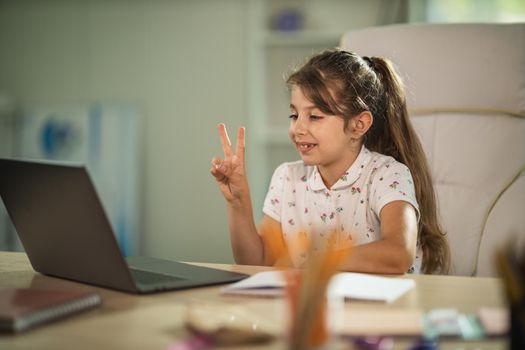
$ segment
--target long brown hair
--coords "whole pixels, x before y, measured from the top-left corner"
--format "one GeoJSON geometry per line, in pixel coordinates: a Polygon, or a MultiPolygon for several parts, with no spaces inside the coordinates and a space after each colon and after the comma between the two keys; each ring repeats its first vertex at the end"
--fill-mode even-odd
{"type": "Polygon", "coordinates": [[[403,84],[390,61],[380,57],[361,57],[354,53],[336,49],[330,49],[314,56],[304,65],[287,79],[288,86],[299,86],[305,95],[325,114],[343,116],[346,128],[350,119],[364,111],[369,111],[373,117],[373,122],[363,141],[366,147],[372,151],[387,155],[406,165],[410,169],[414,182],[415,190],[420,212],[420,218],[418,226],[418,239],[423,251],[423,273],[448,273],[450,261],[450,254],[444,231],[440,226],[437,214],[436,198],[428,165],[422,146],[409,118],[403,84]]]}

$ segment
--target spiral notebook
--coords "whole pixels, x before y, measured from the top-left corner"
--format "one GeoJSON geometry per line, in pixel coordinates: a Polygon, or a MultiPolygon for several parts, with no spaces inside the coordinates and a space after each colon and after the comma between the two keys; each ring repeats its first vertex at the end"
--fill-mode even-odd
{"type": "Polygon", "coordinates": [[[58,320],[74,314],[100,306],[102,302],[101,296],[95,292],[74,292],[64,291],[42,290],[27,288],[8,288],[4,289],[0,289],[0,332],[15,333],[22,332],[42,324],[58,320]]]}

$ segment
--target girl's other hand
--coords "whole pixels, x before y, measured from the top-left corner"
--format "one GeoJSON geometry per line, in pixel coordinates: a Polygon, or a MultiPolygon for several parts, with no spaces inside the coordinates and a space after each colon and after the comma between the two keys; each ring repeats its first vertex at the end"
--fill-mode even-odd
{"type": "Polygon", "coordinates": [[[225,125],[221,123],[217,126],[224,154],[224,160],[217,157],[212,158],[212,165],[210,172],[215,178],[223,195],[228,202],[232,202],[240,199],[249,193],[245,169],[245,128],[241,126],[238,130],[235,154],[232,150],[231,143],[225,125]]]}

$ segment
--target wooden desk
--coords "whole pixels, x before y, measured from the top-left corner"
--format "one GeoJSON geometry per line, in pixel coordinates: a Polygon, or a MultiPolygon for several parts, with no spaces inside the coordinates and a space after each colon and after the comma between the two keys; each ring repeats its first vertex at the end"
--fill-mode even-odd
{"type": "MultiPolygon", "coordinates": [[[[30,287],[48,289],[87,290],[98,290],[102,296],[104,303],[102,308],[95,309],[59,322],[49,324],[19,335],[0,335],[0,349],[84,349],[88,350],[117,349],[152,349],[164,350],[175,341],[189,335],[184,326],[184,313],[188,304],[194,302],[213,302],[239,304],[258,314],[275,320],[276,323],[283,322],[285,308],[281,299],[260,299],[220,296],[218,287],[209,287],[141,296],[127,294],[45,276],[33,271],[25,254],[21,253],[0,252],[0,287],[30,287]]],[[[494,278],[478,278],[443,276],[416,275],[407,277],[416,280],[416,287],[391,304],[371,303],[350,301],[345,303],[345,312],[350,312],[355,308],[431,309],[445,307],[453,307],[462,312],[474,312],[481,306],[499,307],[504,305],[504,296],[499,280],[494,278]]],[[[506,340],[499,338],[480,342],[444,343],[440,348],[485,349],[506,349],[506,340]]],[[[250,274],[270,268],[261,267],[214,264],[200,264],[207,266],[250,274]]],[[[234,349],[284,349],[283,344],[278,341],[268,345],[236,347],[234,349]]],[[[405,348],[406,343],[396,341],[396,348],[405,348]]],[[[349,345],[343,349],[352,349],[349,345]]]]}

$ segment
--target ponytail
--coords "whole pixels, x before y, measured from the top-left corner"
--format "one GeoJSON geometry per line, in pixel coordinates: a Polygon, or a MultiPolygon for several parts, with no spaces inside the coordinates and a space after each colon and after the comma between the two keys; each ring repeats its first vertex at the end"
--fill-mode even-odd
{"type": "Polygon", "coordinates": [[[371,67],[376,73],[383,87],[384,94],[378,107],[382,109],[383,121],[376,130],[372,129],[365,141],[365,146],[371,150],[391,156],[404,164],[410,169],[414,182],[416,197],[420,208],[420,220],[418,226],[419,239],[423,252],[423,272],[428,273],[449,273],[450,254],[444,231],[440,226],[437,215],[436,197],[428,164],[423,148],[409,118],[403,84],[389,60],[377,57],[369,58],[371,67]]]}

